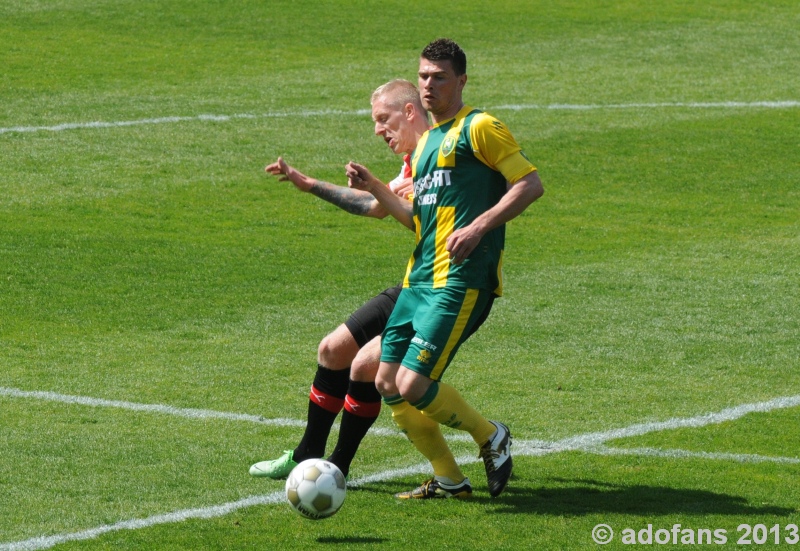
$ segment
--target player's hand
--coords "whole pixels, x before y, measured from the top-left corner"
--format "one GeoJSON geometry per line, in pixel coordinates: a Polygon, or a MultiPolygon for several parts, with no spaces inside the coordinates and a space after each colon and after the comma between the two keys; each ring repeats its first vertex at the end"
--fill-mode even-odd
{"type": "Polygon", "coordinates": [[[413,194],[414,190],[413,182],[412,178],[404,178],[399,184],[392,188],[392,191],[397,195],[404,199],[408,199],[413,194]]]}
{"type": "Polygon", "coordinates": [[[471,226],[467,226],[456,230],[448,237],[446,244],[446,249],[450,255],[450,259],[453,264],[461,264],[475,249],[478,245],[482,237],[481,233],[471,226]]]}
{"type": "Polygon", "coordinates": [[[309,191],[313,184],[313,180],[307,177],[285,162],[281,156],[277,161],[266,166],[264,171],[270,174],[279,177],[279,181],[290,181],[299,189],[305,192],[309,191]]]}
{"type": "Polygon", "coordinates": [[[286,181],[289,179],[286,175],[290,168],[288,164],[284,161],[282,157],[279,157],[277,161],[266,166],[264,171],[275,176],[280,176],[279,181],[286,181]]]}
{"type": "Polygon", "coordinates": [[[348,186],[351,188],[366,191],[370,191],[371,186],[374,182],[375,178],[365,166],[350,161],[345,167],[345,172],[348,179],[348,186]]]}

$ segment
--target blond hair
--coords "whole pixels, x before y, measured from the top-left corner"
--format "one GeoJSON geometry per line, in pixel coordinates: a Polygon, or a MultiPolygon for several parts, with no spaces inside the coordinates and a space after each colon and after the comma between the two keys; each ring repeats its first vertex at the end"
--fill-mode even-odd
{"type": "Polygon", "coordinates": [[[410,102],[420,113],[427,113],[422,105],[417,87],[409,81],[404,79],[394,79],[378,87],[373,93],[371,97],[371,104],[374,104],[378,99],[382,99],[390,106],[398,109],[410,102]]]}

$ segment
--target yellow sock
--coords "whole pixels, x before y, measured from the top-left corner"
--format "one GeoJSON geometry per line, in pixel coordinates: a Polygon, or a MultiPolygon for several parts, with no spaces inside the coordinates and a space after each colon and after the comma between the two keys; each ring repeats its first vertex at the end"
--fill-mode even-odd
{"type": "Polygon", "coordinates": [[[463,481],[465,477],[455,460],[441,432],[439,424],[426,417],[418,410],[405,401],[388,404],[391,409],[393,419],[397,425],[406,435],[415,447],[430,461],[435,476],[450,479],[454,484],[463,481]]]}
{"type": "Polygon", "coordinates": [[[468,432],[480,447],[495,433],[496,427],[486,419],[464,400],[455,388],[439,381],[436,396],[421,410],[425,416],[447,426],[468,432]]]}

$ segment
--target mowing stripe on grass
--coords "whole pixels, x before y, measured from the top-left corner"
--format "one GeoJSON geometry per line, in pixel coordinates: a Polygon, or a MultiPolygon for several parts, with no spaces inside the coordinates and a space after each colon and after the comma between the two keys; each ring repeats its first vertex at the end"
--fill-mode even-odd
{"type": "MultiPolygon", "coordinates": [[[[605,454],[629,452],[634,455],[637,450],[625,450],[617,448],[608,448],[602,445],[605,441],[652,432],[687,427],[695,428],[734,420],[752,412],[766,412],[800,405],[800,395],[773,399],[768,401],[742,405],[717,412],[689,418],[674,418],[664,422],[638,424],[625,428],[576,436],[551,443],[540,441],[515,441],[515,455],[537,456],[571,450],[605,454]]],[[[263,495],[253,496],[236,501],[214,506],[181,510],[140,519],[132,519],[73,533],[38,537],[16,542],[0,543],[0,551],[36,551],[53,547],[62,543],[93,539],[108,533],[123,530],[143,529],[163,524],[181,522],[192,519],[216,518],[246,507],[280,503],[284,501],[284,493],[279,491],[263,495]]],[[[761,456],[738,454],[710,454],[677,450],[658,450],[644,448],[638,450],[643,455],[677,457],[693,457],[742,461],[772,461],[782,463],[795,463],[800,461],[790,458],[768,458],[761,456]]],[[[406,475],[428,472],[428,463],[421,463],[407,468],[384,471],[360,478],[349,483],[353,488],[371,482],[379,482],[406,475]]],[[[0,394],[23,397],[51,399],[52,393],[34,393],[0,388],[0,394]]],[[[456,459],[461,464],[477,462],[474,456],[464,456],[456,459]]],[[[89,399],[96,406],[98,402],[119,403],[89,399]]]]}
{"type": "MultiPolygon", "coordinates": [[[[193,116],[173,116],[109,122],[99,121],[80,123],[66,123],[50,126],[20,126],[0,128],[0,134],[42,132],[40,131],[58,132],[67,130],[112,128],[145,125],[170,124],[189,122],[226,122],[237,119],[248,119],[329,116],[362,116],[371,114],[370,110],[360,109],[351,111],[333,110],[315,110],[278,112],[258,114],[240,114],[224,115],[204,114],[193,116]]],[[[788,100],[787,101],[723,102],[682,102],[660,103],[598,104],[557,104],[541,105],[535,104],[503,105],[485,108],[489,110],[590,110],[613,109],[652,109],[675,108],[704,109],[746,109],[750,108],[787,109],[800,107],[800,101],[788,100]]]]}

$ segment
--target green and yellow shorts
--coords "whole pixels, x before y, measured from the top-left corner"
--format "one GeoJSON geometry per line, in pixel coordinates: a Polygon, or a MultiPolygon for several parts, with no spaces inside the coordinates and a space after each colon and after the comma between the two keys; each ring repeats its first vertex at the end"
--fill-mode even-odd
{"type": "Polygon", "coordinates": [[[487,319],[495,297],[490,291],[475,289],[443,288],[439,289],[419,288],[404,288],[400,294],[382,337],[382,349],[381,362],[398,363],[436,381],[440,379],[461,345],[487,319]]]}

